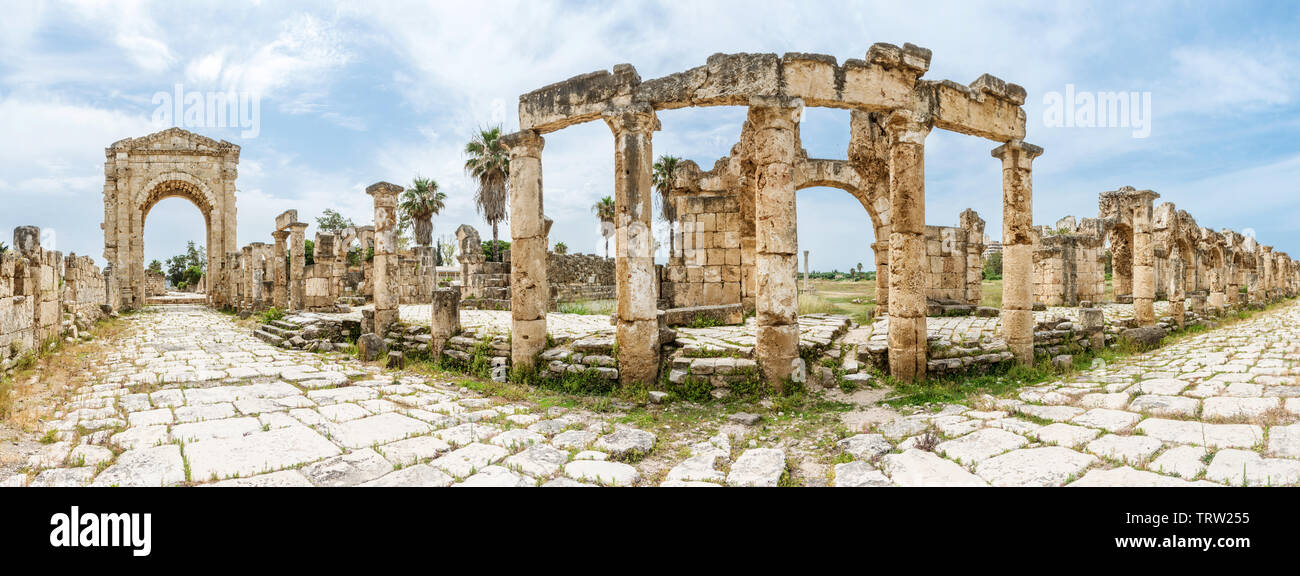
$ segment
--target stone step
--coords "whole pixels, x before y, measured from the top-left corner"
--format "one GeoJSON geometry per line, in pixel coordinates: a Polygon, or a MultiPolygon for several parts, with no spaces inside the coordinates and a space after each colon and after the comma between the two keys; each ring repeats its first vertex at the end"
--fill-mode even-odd
{"type": "Polygon", "coordinates": [[[265,324],[261,326],[259,331],[264,332],[282,339],[291,338],[298,331],[286,329],[270,324],[265,324]]]}
{"type": "Polygon", "coordinates": [[[273,346],[279,347],[283,345],[284,339],[266,331],[262,330],[258,330],[254,332],[254,336],[273,346]]]}
{"type": "Polygon", "coordinates": [[[281,319],[283,320],[277,320],[270,322],[270,325],[280,329],[289,330],[298,330],[303,327],[299,324],[281,319]]]}

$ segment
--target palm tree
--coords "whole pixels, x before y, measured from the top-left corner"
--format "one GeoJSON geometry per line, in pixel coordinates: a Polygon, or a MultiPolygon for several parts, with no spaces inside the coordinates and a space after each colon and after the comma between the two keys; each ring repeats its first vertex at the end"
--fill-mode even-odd
{"type": "MultiPolygon", "coordinates": [[[[857,271],[857,275],[861,275],[863,270],[863,265],[860,261],[856,266],[857,271]]],[[[855,282],[856,280],[856,275],[855,277],[855,282]]]]}
{"type": "Polygon", "coordinates": [[[413,223],[416,243],[421,246],[427,246],[431,244],[433,231],[432,216],[439,213],[445,206],[446,193],[440,191],[437,182],[430,178],[423,178],[418,176],[413,180],[413,184],[404,191],[399,202],[399,207],[405,218],[413,223]]]}
{"type": "Polygon", "coordinates": [[[671,202],[670,195],[673,184],[673,175],[680,161],[678,157],[667,155],[661,155],[659,159],[653,164],[652,181],[660,203],[660,217],[668,223],[670,235],[670,258],[675,252],[674,226],[676,217],[676,206],[671,202]]]}
{"type": "Polygon", "coordinates": [[[598,218],[602,225],[601,230],[602,235],[605,241],[605,257],[608,258],[608,242],[610,237],[614,232],[614,225],[616,209],[614,200],[611,196],[606,196],[592,206],[592,211],[598,218]]]}
{"type": "Polygon", "coordinates": [[[500,141],[501,131],[500,125],[485,129],[481,129],[465,147],[466,161],[464,170],[478,181],[478,188],[475,197],[476,208],[479,212],[492,227],[493,247],[493,260],[500,261],[498,234],[498,224],[507,219],[509,155],[500,141]]]}

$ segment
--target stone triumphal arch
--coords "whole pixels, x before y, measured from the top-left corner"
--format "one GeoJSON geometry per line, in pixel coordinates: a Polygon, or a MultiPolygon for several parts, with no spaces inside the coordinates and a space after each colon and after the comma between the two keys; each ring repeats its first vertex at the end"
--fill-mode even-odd
{"type": "MultiPolygon", "coordinates": [[[[208,270],[220,270],[226,253],[237,251],[235,184],[240,147],[225,141],[218,141],[177,128],[171,128],[150,135],[118,141],[106,149],[104,200],[105,259],[111,272],[109,279],[110,306],[114,308],[137,309],[145,304],[143,232],[146,220],[153,207],[161,200],[174,197],[184,198],[196,206],[205,218],[208,270]]],[[[220,307],[226,304],[223,286],[205,276],[205,289],[209,304],[220,307]]]]}

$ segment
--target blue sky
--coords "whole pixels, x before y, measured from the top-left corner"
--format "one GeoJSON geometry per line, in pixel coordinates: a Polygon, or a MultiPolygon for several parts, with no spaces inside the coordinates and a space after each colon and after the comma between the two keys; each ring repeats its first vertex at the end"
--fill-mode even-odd
{"type": "MultiPolygon", "coordinates": [[[[927,78],[969,83],[985,72],[1027,87],[1028,141],[1047,148],[1034,171],[1036,224],[1051,224],[1064,215],[1095,216],[1097,193],[1126,185],[1155,190],[1209,228],[1253,229],[1260,241],[1300,257],[1300,152],[1296,135],[1300,124],[1300,8],[1291,3],[1144,3],[816,2],[483,2],[6,2],[0,33],[0,238],[20,224],[54,229],[59,250],[102,258],[103,149],[114,141],[165,128],[153,121],[153,95],[182,83],[187,91],[238,90],[261,95],[260,134],[244,139],[237,128],[195,130],[242,145],[238,190],[239,242],[268,241],[275,214],[294,207],[307,222],[331,206],[363,224],[372,218],[365,186],[381,180],[405,184],[417,174],[435,178],[449,195],[448,210],[434,222],[438,236],[468,222],[489,233],[472,207],[472,184],[462,173],[462,145],[478,126],[499,122],[517,129],[517,95],[556,81],[627,61],[645,80],[700,65],[714,52],[813,52],[860,59],[873,42],[916,43],[935,52],[927,78]],[[1151,136],[1135,139],[1128,128],[1051,128],[1043,122],[1044,95],[1072,84],[1079,91],[1151,92],[1151,136]]],[[[548,136],[544,162],[546,212],[557,221],[551,237],[583,252],[600,252],[602,242],[588,206],[613,190],[613,140],[605,125],[595,122],[548,136]]],[[[997,143],[935,130],[927,141],[927,222],[952,226],[966,206],[982,213],[994,238],[1001,234],[1000,164],[988,154],[997,143]]],[[[861,206],[843,191],[813,188],[799,192],[800,245],[812,251],[813,269],[872,267],[870,221],[861,206]]],[[[735,143],[745,116],[742,108],[664,111],[654,150],[695,160],[707,169],[735,143]]],[[[146,228],[146,257],[163,259],[203,236],[200,213],[183,200],[171,199],[154,208],[146,228]]],[[[811,156],[843,158],[848,140],[848,112],[816,109],[807,112],[801,138],[811,156]]]]}

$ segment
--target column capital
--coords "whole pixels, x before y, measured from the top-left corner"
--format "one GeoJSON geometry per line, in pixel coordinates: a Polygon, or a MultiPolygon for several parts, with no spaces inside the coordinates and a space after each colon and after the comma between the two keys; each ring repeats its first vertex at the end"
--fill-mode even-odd
{"type": "Polygon", "coordinates": [[[910,110],[900,109],[890,113],[885,117],[884,123],[890,144],[901,143],[908,143],[922,145],[932,128],[932,124],[920,114],[910,110]]]}
{"type": "Polygon", "coordinates": [[[278,244],[284,241],[290,236],[290,231],[286,229],[282,230],[278,230],[271,233],[272,236],[278,244]]]}
{"type": "Polygon", "coordinates": [[[298,234],[303,234],[308,226],[309,228],[309,223],[298,222],[288,224],[287,229],[298,234]]]}
{"type": "Polygon", "coordinates": [[[803,99],[778,96],[751,96],[749,100],[749,121],[761,126],[772,126],[792,129],[801,122],[805,105],[803,99]]]}
{"type": "Polygon", "coordinates": [[[1009,157],[1015,158],[1015,154],[1008,154],[1014,152],[1020,152],[1019,156],[1027,161],[1031,161],[1044,153],[1044,148],[1027,143],[1022,140],[1012,140],[995,148],[991,153],[993,157],[1005,160],[1009,157]]]}
{"type": "Polygon", "coordinates": [[[646,103],[634,103],[627,106],[612,108],[604,111],[601,116],[615,135],[630,133],[641,133],[646,134],[660,130],[661,126],[653,107],[646,103]]]}
{"type": "Polygon", "coordinates": [[[546,142],[541,134],[534,130],[521,130],[521,131],[501,136],[498,141],[510,153],[511,157],[535,157],[539,158],[546,142]]]}
{"type": "Polygon", "coordinates": [[[391,183],[381,181],[367,187],[365,191],[368,195],[374,196],[377,198],[385,196],[396,196],[404,191],[404,187],[391,183]]]}

